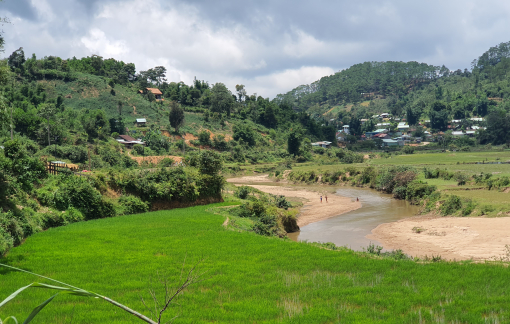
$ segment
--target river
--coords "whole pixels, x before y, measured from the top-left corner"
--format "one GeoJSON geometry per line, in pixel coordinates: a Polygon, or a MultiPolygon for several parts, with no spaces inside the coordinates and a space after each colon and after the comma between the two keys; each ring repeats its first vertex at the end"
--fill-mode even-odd
{"type": "Polygon", "coordinates": [[[346,246],[354,250],[361,250],[371,243],[382,245],[379,242],[367,239],[366,235],[370,234],[372,229],[383,223],[393,222],[405,218],[411,217],[418,214],[419,208],[405,201],[393,199],[391,195],[383,194],[374,190],[357,188],[344,187],[336,190],[335,194],[353,199],[359,198],[362,204],[361,208],[338,216],[314,223],[302,227],[300,232],[293,233],[289,233],[288,237],[295,241],[322,242],[331,242],[338,246],[346,246]]]}

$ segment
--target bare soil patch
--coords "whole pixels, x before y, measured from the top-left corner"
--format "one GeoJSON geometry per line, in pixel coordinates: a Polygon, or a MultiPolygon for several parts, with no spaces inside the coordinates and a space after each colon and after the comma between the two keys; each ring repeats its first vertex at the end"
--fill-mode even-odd
{"type": "Polygon", "coordinates": [[[177,156],[165,155],[167,156],[148,156],[142,157],[136,156],[138,157],[130,156],[133,160],[134,160],[141,165],[145,160],[147,163],[158,164],[162,160],[165,158],[169,158],[173,159],[175,163],[179,163],[182,162],[183,157],[177,156]]]}
{"type": "Polygon", "coordinates": [[[485,260],[498,259],[506,255],[505,245],[510,243],[510,221],[510,217],[492,218],[479,217],[475,218],[437,217],[429,215],[404,219],[397,222],[382,224],[375,228],[367,238],[376,240],[382,243],[383,247],[387,249],[402,249],[406,254],[419,257],[439,255],[444,259],[453,260],[485,260]],[[421,233],[417,233],[413,228],[418,228],[422,229],[421,233]]]}

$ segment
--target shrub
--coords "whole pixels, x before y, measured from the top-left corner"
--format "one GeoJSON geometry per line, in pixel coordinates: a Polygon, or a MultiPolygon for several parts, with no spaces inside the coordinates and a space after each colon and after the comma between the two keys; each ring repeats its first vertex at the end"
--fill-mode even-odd
{"type": "Polygon", "coordinates": [[[226,151],[229,149],[229,145],[228,142],[225,141],[225,137],[222,135],[217,135],[213,137],[212,147],[220,151],[226,151]]]}
{"type": "Polygon", "coordinates": [[[198,134],[198,140],[201,145],[208,146],[211,144],[210,137],[210,133],[204,130],[198,134]]]}
{"type": "Polygon", "coordinates": [[[457,173],[455,176],[456,180],[457,180],[457,184],[460,186],[465,185],[469,177],[461,173],[457,173]]]}
{"type": "Polygon", "coordinates": [[[407,195],[407,187],[403,186],[398,186],[400,187],[397,187],[393,190],[393,194],[394,198],[399,199],[405,200],[407,195]]]}
{"type": "Polygon", "coordinates": [[[287,233],[281,228],[277,218],[275,215],[269,215],[265,214],[260,217],[260,219],[254,224],[253,229],[256,233],[260,235],[271,236],[275,236],[284,237],[287,233]]]}
{"type": "Polygon", "coordinates": [[[135,144],[133,147],[133,151],[138,155],[144,155],[144,147],[140,144],[135,144]]]}
{"type": "Polygon", "coordinates": [[[71,206],[68,210],[60,212],[61,211],[53,211],[51,210],[47,212],[42,214],[44,218],[44,227],[47,228],[57,227],[61,226],[65,226],[71,223],[82,221],[84,220],[83,214],[77,209],[71,206]]]}
{"type": "Polygon", "coordinates": [[[246,199],[251,191],[251,187],[247,186],[241,186],[240,188],[239,186],[235,193],[235,196],[241,199],[246,199]]]}
{"type": "Polygon", "coordinates": [[[2,256],[9,250],[14,246],[14,241],[12,237],[0,224],[0,257],[2,256]]]}
{"type": "Polygon", "coordinates": [[[53,178],[53,182],[48,183],[37,191],[37,197],[43,205],[54,208],[61,211],[67,210],[71,207],[75,207],[84,215],[86,219],[92,219],[110,217],[115,216],[115,210],[113,204],[105,200],[99,191],[95,189],[92,184],[92,180],[72,175],[68,176],[62,175],[53,178]]]}
{"type": "Polygon", "coordinates": [[[468,201],[462,210],[462,216],[467,216],[471,214],[476,206],[476,205],[472,200],[468,200],[468,201]]]}
{"type": "Polygon", "coordinates": [[[402,148],[402,152],[406,154],[413,154],[415,150],[415,148],[411,146],[405,146],[402,148]]]}
{"type": "Polygon", "coordinates": [[[135,196],[129,195],[124,195],[119,198],[119,203],[121,204],[123,211],[125,215],[140,213],[148,212],[149,210],[149,205],[141,200],[141,199],[135,196]]]}
{"type": "Polygon", "coordinates": [[[175,163],[175,161],[171,158],[165,157],[165,158],[161,160],[158,164],[158,166],[163,167],[172,167],[175,163]]]}
{"type": "Polygon", "coordinates": [[[450,195],[446,200],[440,207],[441,213],[444,216],[454,214],[454,213],[462,208],[462,203],[461,198],[455,195],[450,195]]]}
{"type": "Polygon", "coordinates": [[[495,207],[494,207],[490,205],[483,205],[481,209],[481,213],[484,215],[486,215],[494,211],[495,211],[495,207]]]}

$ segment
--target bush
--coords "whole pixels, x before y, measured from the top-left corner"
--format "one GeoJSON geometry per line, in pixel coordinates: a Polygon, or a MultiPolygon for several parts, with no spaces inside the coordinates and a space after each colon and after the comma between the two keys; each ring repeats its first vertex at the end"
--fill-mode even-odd
{"type": "Polygon", "coordinates": [[[227,141],[226,143],[225,137],[222,135],[215,135],[213,139],[212,146],[214,148],[220,151],[226,151],[229,149],[229,145],[227,141]]]}
{"type": "Polygon", "coordinates": [[[462,216],[467,216],[471,214],[476,206],[476,204],[471,200],[470,199],[462,210],[462,216]]]}
{"type": "Polygon", "coordinates": [[[77,209],[71,206],[68,210],[60,212],[61,211],[49,211],[43,214],[44,220],[44,224],[45,228],[50,228],[54,227],[65,226],[71,223],[79,222],[84,220],[83,214],[77,209]]]}
{"type": "Polygon", "coordinates": [[[14,241],[12,237],[0,224],[0,257],[2,256],[9,250],[14,246],[14,241]]]}
{"type": "Polygon", "coordinates": [[[444,216],[454,214],[454,213],[462,208],[462,203],[461,198],[455,195],[450,195],[446,200],[440,207],[441,213],[444,216]]]}
{"type": "Polygon", "coordinates": [[[86,219],[92,219],[110,217],[115,216],[115,210],[113,204],[105,200],[99,191],[94,188],[91,180],[72,175],[68,176],[62,175],[52,178],[53,182],[48,183],[36,192],[38,198],[41,204],[61,211],[65,211],[72,207],[76,208],[84,215],[86,219]]]}
{"type": "Polygon", "coordinates": [[[277,218],[275,215],[269,215],[265,214],[260,217],[260,219],[254,224],[253,229],[257,234],[267,236],[275,236],[284,237],[287,233],[281,228],[277,218]]]}
{"type": "Polygon", "coordinates": [[[411,146],[404,146],[401,151],[406,154],[413,154],[415,150],[415,148],[411,146]]]}
{"type": "Polygon", "coordinates": [[[251,187],[247,186],[241,186],[240,188],[239,186],[235,193],[235,196],[241,199],[246,199],[251,191],[251,187]]]}
{"type": "Polygon", "coordinates": [[[465,185],[469,177],[461,173],[457,173],[455,176],[456,180],[457,180],[457,184],[460,186],[465,185]]]}
{"type": "Polygon", "coordinates": [[[158,166],[163,167],[172,167],[175,163],[175,161],[171,158],[165,157],[165,158],[161,160],[158,164],[158,166]]]}
{"type": "Polygon", "coordinates": [[[198,140],[201,145],[208,146],[211,144],[210,137],[210,133],[204,130],[200,132],[198,136],[198,140]]]}
{"type": "Polygon", "coordinates": [[[133,151],[138,155],[144,155],[144,147],[140,144],[135,144],[133,147],[133,151]]]}
{"type": "Polygon", "coordinates": [[[486,215],[496,210],[495,209],[493,206],[489,205],[483,205],[481,209],[481,213],[484,215],[486,215]]]}
{"type": "Polygon", "coordinates": [[[126,215],[140,213],[144,213],[149,211],[149,205],[141,200],[141,199],[135,196],[129,195],[124,195],[119,198],[119,202],[122,206],[123,212],[126,215]]]}

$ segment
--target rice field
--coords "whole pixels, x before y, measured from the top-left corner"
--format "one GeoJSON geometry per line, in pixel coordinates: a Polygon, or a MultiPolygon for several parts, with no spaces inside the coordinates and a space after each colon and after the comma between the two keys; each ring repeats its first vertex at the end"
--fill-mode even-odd
{"type": "MultiPolygon", "coordinates": [[[[139,296],[150,299],[147,291],[151,281],[156,290],[158,275],[177,284],[184,259],[187,266],[205,257],[199,269],[207,271],[206,280],[190,287],[170,310],[164,320],[179,315],[175,323],[444,323],[504,323],[510,320],[509,268],[499,264],[440,263],[422,263],[406,260],[379,259],[347,250],[334,251],[318,248],[309,244],[259,236],[253,233],[231,231],[223,227],[224,217],[210,212],[210,205],[78,223],[42,232],[32,236],[0,262],[32,271],[109,297],[147,315],[139,296]]],[[[58,296],[32,323],[141,323],[136,319],[100,300],[69,296],[58,296]]],[[[16,300],[0,309],[0,319],[12,315],[23,320],[36,305],[50,297],[51,293],[43,290],[24,291],[16,300]]],[[[0,299],[35,280],[31,275],[0,269],[0,299]]]]}

